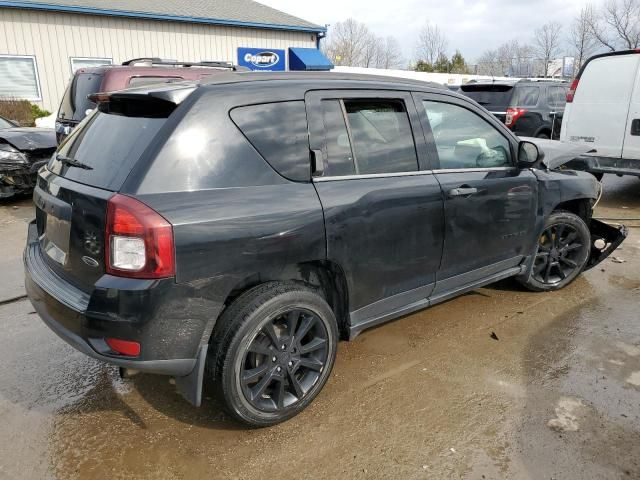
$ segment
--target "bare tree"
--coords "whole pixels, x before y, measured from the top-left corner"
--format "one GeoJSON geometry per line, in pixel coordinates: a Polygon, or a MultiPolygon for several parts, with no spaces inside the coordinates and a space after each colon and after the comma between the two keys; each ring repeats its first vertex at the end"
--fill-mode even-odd
{"type": "Polygon", "coordinates": [[[379,39],[379,51],[376,65],[378,68],[389,69],[400,68],[404,65],[404,61],[398,41],[393,37],[389,36],[383,39],[379,39]]]}
{"type": "Polygon", "coordinates": [[[582,8],[579,16],[572,23],[568,41],[575,59],[574,66],[574,75],[576,74],[584,62],[595,52],[597,45],[597,41],[593,34],[591,27],[591,19],[593,14],[591,6],[582,8]]]}
{"type": "Polygon", "coordinates": [[[611,0],[604,6],[604,21],[616,35],[619,43],[623,48],[632,49],[637,48],[640,43],[640,0],[611,0]]]}
{"type": "Polygon", "coordinates": [[[360,23],[350,18],[344,21],[336,23],[330,31],[328,41],[325,46],[326,53],[335,65],[361,66],[364,53],[367,48],[367,44],[370,34],[368,29],[365,24],[360,23]]]}
{"type": "Polygon", "coordinates": [[[590,33],[597,42],[602,46],[611,51],[616,51],[616,42],[611,36],[606,25],[603,21],[602,16],[592,5],[588,5],[585,9],[585,20],[587,23],[590,33]]]}
{"type": "Polygon", "coordinates": [[[438,58],[446,54],[448,42],[444,33],[439,28],[437,25],[432,25],[428,24],[421,30],[416,49],[418,58],[426,62],[431,65],[435,64],[438,58]]]}
{"type": "Polygon", "coordinates": [[[377,66],[378,60],[381,54],[382,47],[380,38],[369,32],[366,36],[364,40],[364,46],[361,59],[358,63],[360,64],[356,66],[368,67],[368,68],[377,66]]]}
{"type": "Polygon", "coordinates": [[[485,51],[477,60],[477,73],[481,75],[504,76],[515,76],[519,77],[539,75],[542,70],[535,58],[534,48],[530,45],[521,43],[515,40],[500,45],[497,49],[485,51]]]}
{"type": "Polygon", "coordinates": [[[632,49],[640,47],[640,0],[609,0],[599,12],[591,4],[586,9],[586,20],[588,24],[590,32],[594,39],[602,46],[611,51],[615,51],[622,48],[632,49]]]}
{"type": "Polygon", "coordinates": [[[396,68],[401,66],[403,61],[399,45],[396,39],[392,37],[382,38],[372,33],[365,24],[360,23],[353,19],[348,19],[343,22],[339,22],[332,27],[329,33],[328,40],[324,47],[324,51],[335,65],[355,66],[359,67],[396,68]]]}
{"type": "Polygon", "coordinates": [[[498,54],[496,50],[486,50],[477,60],[477,74],[482,75],[499,76],[504,75],[498,63],[498,54]]]}
{"type": "Polygon", "coordinates": [[[550,22],[537,29],[536,28],[534,40],[536,53],[539,60],[541,60],[544,67],[544,72],[543,74],[546,78],[548,66],[553,59],[560,53],[561,33],[562,25],[556,22],[550,22]]]}

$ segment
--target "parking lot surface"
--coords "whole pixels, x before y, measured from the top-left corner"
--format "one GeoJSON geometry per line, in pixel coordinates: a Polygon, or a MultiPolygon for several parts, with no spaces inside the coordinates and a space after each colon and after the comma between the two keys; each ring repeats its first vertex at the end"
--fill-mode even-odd
{"type": "MultiPolygon", "coordinates": [[[[319,398],[298,417],[271,429],[249,430],[229,420],[210,397],[213,386],[208,384],[203,408],[194,409],[177,394],[169,378],[142,374],[122,381],[115,367],[104,365],[73,350],[46,328],[23,295],[21,253],[32,209],[29,199],[0,204],[0,425],[0,478],[86,479],[101,478],[449,478],[640,478],[640,229],[631,227],[629,238],[612,257],[559,293],[527,293],[509,281],[493,285],[361,334],[354,342],[340,344],[333,374],[319,398]]],[[[640,217],[640,180],[607,176],[598,217],[634,219],[640,217]]],[[[638,226],[640,219],[626,222],[638,226]]]]}

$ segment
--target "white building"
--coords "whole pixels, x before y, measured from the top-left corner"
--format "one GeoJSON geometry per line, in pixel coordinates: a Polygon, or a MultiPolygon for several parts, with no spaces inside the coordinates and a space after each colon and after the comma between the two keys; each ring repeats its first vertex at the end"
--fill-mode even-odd
{"type": "Polygon", "coordinates": [[[0,0],[0,97],[23,98],[34,102],[51,111],[56,110],[72,73],[76,68],[111,63],[116,64],[132,58],[155,57],[180,61],[218,60],[250,65],[250,54],[269,53],[276,61],[269,66],[273,70],[298,69],[305,69],[305,65],[288,49],[297,47],[314,49],[310,54],[315,55],[319,40],[326,32],[325,28],[250,0],[80,0],[11,1],[0,0]]]}

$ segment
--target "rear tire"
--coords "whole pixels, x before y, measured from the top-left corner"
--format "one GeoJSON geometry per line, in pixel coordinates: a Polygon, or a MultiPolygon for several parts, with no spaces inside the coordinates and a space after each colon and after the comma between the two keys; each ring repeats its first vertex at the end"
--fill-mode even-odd
{"type": "Polygon", "coordinates": [[[538,240],[533,265],[527,279],[518,279],[525,287],[533,291],[551,291],[563,288],[573,281],[582,271],[588,260],[591,249],[591,235],[587,226],[582,218],[572,213],[565,211],[555,211],[547,219],[542,233],[538,240]]]}
{"type": "Polygon", "coordinates": [[[545,132],[541,132],[536,135],[536,138],[546,139],[550,139],[550,135],[549,134],[545,132]]]}
{"type": "Polygon", "coordinates": [[[236,419],[254,427],[266,427],[282,422],[298,414],[312,402],[327,381],[335,360],[338,338],[337,322],[331,308],[317,292],[300,284],[271,282],[254,288],[239,297],[222,315],[212,342],[212,363],[214,379],[220,396],[228,412],[236,419]]]}

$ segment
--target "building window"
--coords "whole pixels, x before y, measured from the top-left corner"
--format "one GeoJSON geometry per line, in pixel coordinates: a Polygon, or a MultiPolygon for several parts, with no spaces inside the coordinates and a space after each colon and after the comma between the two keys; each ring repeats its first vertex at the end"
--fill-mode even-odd
{"type": "Polygon", "coordinates": [[[110,65],[113,63],[111,58],[100,58],[78,57],[70,57],[71,65],[71,70],[73,75],[76,71],[81,68],[88,68],[100,66],[105,65],[110,65]]]}
{"type": "Polygon", "coordinates": [[[0,55],[0,98],[7,98],[24,99],[32,101],[41,101],[41,93],[35,56],[29,56],[0,55]]]}

